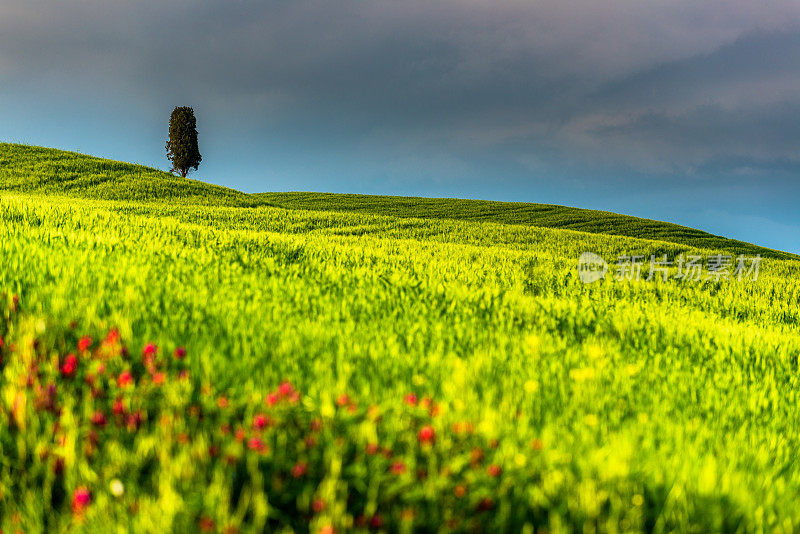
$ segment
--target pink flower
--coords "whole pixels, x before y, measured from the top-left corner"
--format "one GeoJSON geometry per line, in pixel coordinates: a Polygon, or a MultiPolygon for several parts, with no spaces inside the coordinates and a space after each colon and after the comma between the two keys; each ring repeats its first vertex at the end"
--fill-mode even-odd
{"type": "Polygon", "coordinates": [[[85,337],[81,337],[78,343],[78,350],[82,352],[86,350],[91,347],[93,341],[91,337],[87,336],[83,336],[85,337]]]}
{"type": "Polygon", "coordinates": [[[178,347],[174,350],[173,354],[174,358],[180,360],[184,359],[187,353],[186,349],[183,347],[178,347]]]}
{"type": "Polygon", "coordinates": [[[418,439],[421,444],[433,444],[435,441],[435,431],[433,427],[428,425],[421,428],[418,434],[418,439]]]}
{"type": "Polygon", "coordinates": [[[90,505],[92,498],[90,490],[84,486],[82,486],[75,489],[72,500],[72,512],[77,515],[82,514],[85,510],[90,505]]]}
{"type": "Polygon", "coordinates": [[[62,376],[70,378],[70,377],[74,376],[75,372],[77,371],[78,363],[77,357],[73,354],[68,354],[65,358],[64,362],[60,369],[62,376]]]}
{"type": "Polygon", "coordinates": [[[265,403],[270,406],[274,406],[279,400],[278,394],[276,393],[270,393],[266,396],[265,400],[265,403]]]}
{"type": "Polygon", "coordinates": [[[416,394],[412,393],[408,393],[404,398],[404,402],[409,405],[414,406],[418,403],[418,398],[416,394]]]}
{"type": "Polygon", "coordinates": [[[153,356],[156,354],[157,350],[157,346],[153,343],[152,342],[146,344],[143,349],[143,356],[153,356]]]}

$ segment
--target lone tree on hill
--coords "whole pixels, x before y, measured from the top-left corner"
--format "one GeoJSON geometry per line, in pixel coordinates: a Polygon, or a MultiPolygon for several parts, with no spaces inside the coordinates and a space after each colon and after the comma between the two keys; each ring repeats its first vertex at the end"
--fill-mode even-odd
{"type": "Polygon", "coordinates": [[[191,169],[197,170],[202,158],[198,148],[196,121],[192,107],[176,107],[171,114],[169,128],[169,138],[166,144],[167,157],[172,163],[173,167],[170,172],[177,172],[185,178],[191,169]]]}

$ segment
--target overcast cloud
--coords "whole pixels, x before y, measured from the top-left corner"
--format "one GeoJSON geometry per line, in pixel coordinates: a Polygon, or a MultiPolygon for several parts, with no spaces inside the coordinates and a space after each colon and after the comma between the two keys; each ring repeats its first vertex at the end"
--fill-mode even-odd
{"type": "Polygon", "coordinates": [[[800,195],[800,4],[794,0],[747,1],[743,0],[519,0],[169,1],[152,2],[4,0],[0,5],[0,100],[0,138],[50,144],[161,165],[165,117],[174,105],[193,105],[198,113],[205,167],[200,177],[248,190],[308,189],[483,197],[553,202],[609,209],[691,224],[768,245],[800,251],[796,202],[800,195]],[[760,233],[722,222],[719,211],[753,221],[768,218],[780,232],[760,233]],[[701,187],[729,203],[703,213],[694,188],[701,187]],[[108,140],[121,120],[130,126],[117,144],[108,140]],[[654,189],[661,191],[659,204],[650,197],[654,189]]]}

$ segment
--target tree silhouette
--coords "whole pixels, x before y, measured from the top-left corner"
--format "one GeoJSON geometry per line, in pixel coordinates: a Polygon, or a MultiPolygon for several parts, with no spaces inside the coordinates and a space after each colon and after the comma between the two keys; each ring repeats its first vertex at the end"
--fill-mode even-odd
{"type": "Polygon", "coordinates": [[[167,157],[172,163],[173,167],[170,172],[177,172],[185,178],[191,169],[197,170],[202,158],[198,146],[198,136],[193,108],[189,107],[176,107],[171,114],[169,128],[169,138],[166,144],[167,157]]]}

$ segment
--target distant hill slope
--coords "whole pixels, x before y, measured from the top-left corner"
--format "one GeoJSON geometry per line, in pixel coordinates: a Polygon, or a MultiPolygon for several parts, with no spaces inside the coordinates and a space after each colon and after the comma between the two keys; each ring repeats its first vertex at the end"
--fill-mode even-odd
{"type": "Polygon", "coordinates": [[[198,204],[240,206],[260,205],[263,201],[240,191],[180,177],[149,167],[99,158],[68,151],[14,144],[0,143],[0,189],[22,192],[33,192],[66,195],[100,199],[145,201],[166,199],[198,204]]]}
{"type": "Polygon", "coordinates": [[[658,240],[704,248],[728,250],[737,253],[776,258],[799,259],[795,255],[725,238],[684,226],[606,212],[544,204],[499,202],[474,200],[317,193],[271,193],[249,194],[232,189],[189,179],[184,179],[154,168],[104,159],[67,151],[0,142],[0,190],[73,196],[108,200],[171,201],[195,204],[238,207],[255,207],[269,205],[291,209],[366,213],[409,218],[440,218],[481,221],[564,229],[658,240]]]}
{"type": "Polygon", "coordinates": [[[700,248],[727,250],[743,254],[760,254],[764,257],[799,259],[796,255],[714,235],[703,231],[675,224],[600,211],[545,204],[489,201],[445,198],[432,198],[316,193],[263,193],[253,195],[272,205],[290,209],[325,210],[380,214],[398,217],[431,218],[443,218],[492,222],[574,230],[595,233],[626,236],[684,244],[700,248]]]}

